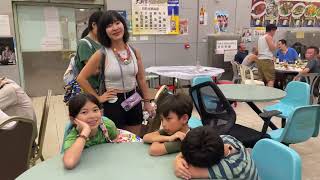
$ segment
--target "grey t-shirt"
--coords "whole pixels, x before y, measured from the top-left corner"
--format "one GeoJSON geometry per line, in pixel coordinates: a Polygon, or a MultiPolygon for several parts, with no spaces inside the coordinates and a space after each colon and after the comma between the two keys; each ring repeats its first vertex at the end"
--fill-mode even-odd
{"type": "Polygon", "coordinates": [[[27,118],[36,121],[36,118],[34,110],[31,99],[29,97],[20,86],[13,81],[9,79],[4,79],[6,80],[2,80],[7,82],[0,90],[0,109],[9,116],[18,116],[27,118]]]}
{"type": "Polygon", "coordinates": [[[310,69],[309,73],[320,73],[320,61],[316,59],[315,59],[308,61],[308,62],[305,68],[309,68],[310,69]]]}

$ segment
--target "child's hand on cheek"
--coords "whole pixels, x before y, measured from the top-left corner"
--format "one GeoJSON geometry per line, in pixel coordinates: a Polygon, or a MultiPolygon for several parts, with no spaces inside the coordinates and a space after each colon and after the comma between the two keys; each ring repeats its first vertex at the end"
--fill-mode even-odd
{"type": "Polygon", "coordinates": [[[85,122],[81,121],[77,119],[75,119],[75,123],[77,126],[77,132],[78,130],[79,134],[86,135],[84,136],[89,137],[90,133],[91,133],[91,129],[89,125],[85,122]]]}

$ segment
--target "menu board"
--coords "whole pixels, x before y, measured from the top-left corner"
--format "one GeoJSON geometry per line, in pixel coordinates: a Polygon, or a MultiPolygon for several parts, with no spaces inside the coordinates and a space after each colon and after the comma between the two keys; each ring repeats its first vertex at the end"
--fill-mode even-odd
{"type": "Polygon", "coordinates": [[[179,0],[132,0],[132,28],[133,34],[137,35],[146,34],[179,34],[179,0]]]}
{"type": "Polygon", "coordinates": [[[251,23],[250,23],[252,27],[256,27],[265,26],[269,24],[274,24],[280,27],[320,27],[320,2],[315,0],[299,0],[301,1],[285,0],[280,1],[276,0],[252,0],[251,17],[251,23]]]}

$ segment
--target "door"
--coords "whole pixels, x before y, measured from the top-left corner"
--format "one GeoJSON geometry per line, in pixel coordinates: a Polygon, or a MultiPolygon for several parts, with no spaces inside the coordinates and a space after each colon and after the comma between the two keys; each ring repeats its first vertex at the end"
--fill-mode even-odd
{"type": "Polygon", "coordinates": [[[69,6],[71,7],[64,7],[57,5],[53,6],[47,5],[17,5],[17,13],[18,31],[20,39],[20,46],[23,64],[25,90],[29,95],[34,97],[46,95],[47,89],[52,89],[53,94],[64,94],[64,88],[63,75],[69,63],[69,54],[76,52],[77,42],[81,36],[81,34],[87,25],[88,19],[92,12],[99,10],[96,5],[92,8],[88,7],[84,8],[69,6]]]}

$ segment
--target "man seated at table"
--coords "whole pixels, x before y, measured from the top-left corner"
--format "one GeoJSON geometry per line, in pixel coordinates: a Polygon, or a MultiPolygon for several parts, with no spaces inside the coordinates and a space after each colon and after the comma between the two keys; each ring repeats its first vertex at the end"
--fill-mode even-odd
{"type": "Polygon", "coordinates": [[[0,108],[3,112],[9,116],[17,116],[27,118],[35,121],[36,123],[36,117],[32,103],[31,99],[30,98],[19,85],[12,80],[5,77],[0,77],[0,108]]]}
{"type": "Polygon", "coordinates": [[[234,60],[240,64],[242,64],[242,63],[244,59],[248,54],[248,50],[246,50],[246,47],[244,43],[242,42],[241,42],[238,47],[238,51],[234,58],[234,60]]]}
{"type": "Polygon", "coordinates": [[[319,48],[314,46],[311,46],[307,48],[305,55],[306,60],[308,60],[308,62],[306,66],[299,73],[294,79],[297,80],[302,76],[307,74],[310,73],[320,73],[320,60],[316,58],[319,54],[319,48]]]}
{"type": "Polygon", "coordinates": [[[290,64],[294,64],[295,62],[298,58],[298,54],[295,49],[291,48],[292,47],[287,47],[287,43],[286,40],[282,39],[278,41],[278,48],[279,48],[276,53],[276,56],[279,60],[279,62],[286,62],[290,64]]]}
{"type": "Polygon", "coordinates": [[[167,95],[158,105],[157,109],[157,113],[159,113],[161,120],[163,129],[153,132],[144,135],[143,139],[145,143],[152,143],[149,150],[149,154],[153,156],[160,156],[166,154],[178,152],[180,151],[181,142],[184,138],[189,130],[188,121],[191,116],[193,107],[193,103],[189,95],[182,94],[176,94],[172,95],[167,95]]]}
{"type": "Polygon", "coordinates": [[[252,50],[252,52],[245,57],[242,63],[242,65],[244,65],[250,68],[251,69],[256,67],[256,63],[255,62],[258,58],[258,49],[255,47],[253,47],[252,50]]]}
{"type": "Polygon", "coordinates": [[[237,179],[254,180],[259,179],[258,173],[254,163],[249,153],[242,144],[242,143],[235,138],[229,135],[223,135],[219,136],[213,128],[209,126],[202,126],[191,130],[182,142],[181,151],[176,157],[174,164],[175,171],[175,175],[180,178],[187,179],[197,178],[214,179],[237,179]]]}

